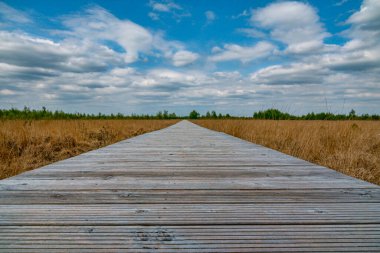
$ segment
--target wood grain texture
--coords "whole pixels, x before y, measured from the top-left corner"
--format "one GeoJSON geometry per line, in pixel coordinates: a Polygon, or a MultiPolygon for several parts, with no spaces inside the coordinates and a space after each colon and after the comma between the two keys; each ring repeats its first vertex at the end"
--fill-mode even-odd
{"type": "Polygon", "coordinates": [[[98,150],[93,151],[0,181],[0,252],[380,252],[380,187],[347,176],[334,171],[231,136],[199,127],[187,121],[183,121],[168,128],[135,137],[98,150]]]}

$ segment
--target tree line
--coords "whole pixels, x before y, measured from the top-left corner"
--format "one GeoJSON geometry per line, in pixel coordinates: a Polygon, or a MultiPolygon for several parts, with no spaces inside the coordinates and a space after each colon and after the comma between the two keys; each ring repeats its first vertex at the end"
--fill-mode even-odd
{"type": "Polygon", "coordinates": [[[270,109],[254,112],[251,117],[244,117],[232,116],[228,113],[226,114],[216,113],[215,111],[207,112],[203,115],[194,110],[189,114],[189,119],[252,119],[256,119],[279,120],[380,120],[380,115],[374,114],[371,115],[367,114],[357,115],[353,109],[347,114],[336,114],[328,112],[314,113],[314,112],[304,115],[298,116],[283,112],[277,109],[270,109]]]}
{"type": "Polygon", "coordinates": [[[357,115],[353,109],[347,114],[336,114],[329,112],[314,113],[314,112],[299,116],[291,115],[292,114],[282,112],[277,109],[269,109],[253,113],[253,118],[258,119],[286,120],[380,120],[380,115],[374,114],[371,115],[367,114],[357,115]]]}
{"type": "Polygon", "coordinates": [[[113,114],[104,114],[100,113],[96,114],[76,113],[67,113],[61,110],[51,111],[43,107],[40,109],[32,109],[25,107],[21,110],[16,108],[6,109],[0,109],[0,119],[22,119],[26,120],[41,119],[257,119],[280,120],[380,120],[380,115],[374,114],[371,115],[367,114],[357,115],[355,111],[351,110],[348,114],[335,114],[328,112],[314,113],[314,112],[299,116],[289,114],[273,108],[256,112],[250,117],[233,116],[227,113],[227,114],[218,113],[215,111],[208,111],[202,115],[197,111],[193,110],[186,116],[179,116],[174,113],[170,113],[166,110],[157,112],[156,114],[135,114],[125,115],[121,113],[113,114]]]}

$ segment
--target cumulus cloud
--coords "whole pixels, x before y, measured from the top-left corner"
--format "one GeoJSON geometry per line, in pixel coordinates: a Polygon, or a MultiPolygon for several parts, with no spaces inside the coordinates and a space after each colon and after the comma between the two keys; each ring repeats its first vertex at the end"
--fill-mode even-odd
{"type": "MultiPolygon", "coordinates": [[[[205,63],[202,53],[190,51],[184,42],[167,40],[164,31],[154,31],[128,20],[118,18],[105,9],[95,6],[76,14],[57,18],[63,25],[52,37],[48,30],[44,37],[30,34],[22,27],[37,25],[32,19],[30,24],[19,20],[19,25],[0,30],[0,100],[3,105],[29,105],[36,106],[51,105],[58,109],[80,110],[94,112],[152,112],[165,109],[187,114],[190,106],[197,105],[206,110],[217,109],[226,113],[251,114],[252,110],[261,109],[263,105],[285,108],[292,105],[297,113],[326,110],[326,102],[333,107],[347,103],[352,108],[375,112],[379,105],[380,56],[378,18],[380,11],[377,1],[365,0],[359,10],[353,13],[346,21],[346,30],[336,36],[345,36],[347,40],[345,44],[330,45],[322,42],[328,35],[314,8],[303,2],[277,2],[256,10],[243,12],[239,18],[249,17],[251,26],[234,30],[260,42],[242,45],[232,43],[213,47],[205,63]],[[240,66],[239,71],[229,61],[238,61],[246,64],[240,66]],[[271,67],[269,58],[282,60],[271,67]],[[195,62],[191,67],[185,67],[195,62]]],[[[180,14],[187,11],[175,7],[173,1],[151,1],[151,19],[180,14]]],[[[16,23],[16,19],[7,23],[16,23]]]]}
{"type": "Polygon", "coordinates": [[[0,83],[14,83],[17,81],[25,81],[30,80],[32,81],[46,78],[51,77],[55,77],[59,75],[59,72],[55,70],[51,70],[43,68],[37,67],[31,67],[17,66],[5,63],[0,63],[0,83]]]}
{"type": "Polygon", "coordinates": [[[362,4],[360,10],[352,14],[348,19],[346,23],[351,25],[351,27],[342,33],[349,38],[349,41],[333,52],[321,56],[320,59],[321,64],[338,71],[373,71],[380,69],[380,6],[379,1],[365,0],[362,4]]]}
{"type": "Polygon", "coordinates": [[[85,14],[73,15],[64,18],[63,23],[72,31],[71,35],[83,39],[89,39],[97,41],[102,40],[111,40],[122,46],[125,51],[124,58],[127,63],[130,63],[138,60],[140,53],[148,53],[153,47],[154,43],[154,35],[143,27],[129,20],[120,20],[104,9],[99,7],[93,7],[86,10],[85,14]]]}
{"type": "Polygon", "coordinates": [[[328,54],[324,55],[319,58],[319,63],[334,70],[341,71],[367,71],[375,69],[380,69],[380,45],[375,46],[359,50],[353,51],[348,51],[343,48],[343,49],[336,53],[328,54]]]}
{"type": "Polygon", "coordinates": [[[172,58],[173,64],[175,67],[184,66],[190,64],[197,60],[199,58],[199,54],[184,50],[182,50],[175,53],[172,58]]]}
{"type": "Polygon", "coordinates": [[[277,2],[269,5],[263,8],[257,9],[252,12],[251,21],[252,25],[257,26],[264,29],[268,29],[272,38],[288,45],[286,51],[290,53],[306,53],[315,50],[321,49],[323,45],[323,39],[329,35],[325,30],[319,20],[319,17],[314,8],[308,4],[294,1],[288,2],[277,2]]]}
{"type": "Polygon", "coordinates": [[[380,2],[377,0],[364,0],[361,6],[360,11],[354,13],[347,21],[347,23],[352,24],[359,26],[360,29],[367,30],[374,30],[379,31],[380,29],[380,2]]]}
{"type": "MultiPolygon", "coordinates": [[[[291,51],[294,53],[301,52],[305,49],[311,47],[315,44],[323,47],[323,50],[318,51],[318,54],[305,56],[297,63],[293,63],[286,66],[273,66],[260,70],[252,75],[256,81],[272,84],[283,83],[281,79],[296,83],[310,83],[310,80],[317,81],[307,75],[312,75],[319,76],[320,70],[329,70],[330,75],[337,71],[343,72],[362,71],[370,71],[380,68],[380,26],[375,25],[380,21],[380,5],[378,1],[366,0],[362,4],[360,10],[352,14],[348,19],[346,23],[352,26],[343,32],[349,39],[343,46],[322,44],[321,45],[324,32],[321,25],[319,25],[319,19],[313,8],[303,3],[295,2],[285,2],[275,3],[253,12],[252,21],[261,25],[262,27],[270,29],[269,31],[272,36],[288,44],[287,52],[291,51]],[[300,25],[309,28],[310,32],[304,32],[300,25]],[[301,33],[297,36],[293,35],[297,31],[301,33]],[[295,72],[298,81],[293,79],[295,72]],[[313,38],[320,38],[320,40],[313,40],[313,38]],[[302,14],[304,15],[296,15],[296,13],[302,14]],[[298,50],[289,50],[293,48],[298,50]]],[[[323,79],[319,79],[319,83],[324,83],[323,79]]],[[[329,73],[323,72],[324,76],[329,73]]]]}
{"type": "Polygon", "coordinates": [[[134,84],[141,86],[147,86],[163,88],[167,88],[171,90],[175,90],[182,87],[193,86],[197,86],[201,84],[208,84],[211,80],[206,74],[199,71],[176,71],[168,69],[153,69],[144,75],[143,82],[139,83],[138,81],[134,84]]]}
{"type": "Polygon", "coordinates": [[[209,61],[217,62],[237,60],[245,63],[270,55],[276,48],[274,45],[268,42],[261,41],[254,45],[249,47],[246,47],[235,44],[226,44],[222,50],[218,52],[220,50],[212,50],[217,53],[209,57],[209,61]]]}
{"type": "MultiPolygon", "coordinates": [[[[185,66],[197,60],[200,56],[193,52],[188,51],[181,42],[165,40],[162,32],[151,31],[129,20],[123,20],[119,19],[101,7],[95,6],[77,14],[64,16],[59,19],[62,23],[65,29],[54,31],[55,39],[51,39],[48,35],[44,37],[29,34],[20,30],[0,30],[0,88],[2,96],[11,98],[17,95],[21,101],[28,101],[27,97],[34,97],[43,105],[63,101],[70,101],[70,103],[89,103],[96,100],[103,103],[128,100],[130,104],[137,103],[138,98],[134,94],[147,94],[152,87],[161,94],[161,90],[177,90],[196,83],[197,77],[193,81],[193,76],[201,76],[196,73],[189,74],[178,72],[179,74],[163,71],[159,74],[153,71],[142,73],[127,65],[151,57],[170,59],[175,66],[185,66]]],[[[140,99],[144,99],[143,95],[140,99]]]]}
{"type": "Polygon", "coordinates": [[[380,5],[379,1],[365,0],[362,4],[360,10],[352,14],[349,18],[346,23],[352,26],[351,28],[343,33],[345,35],[351,39],[343,48],[348,51],[365,50],[378,47],[380,43],[380,5]]]}
{"type": "Polygon", "coordinates": [[[292,59],[291,63],[266,67],[253,72],[250,77],[252,84],[256,86],[256,95],[274,95],[278,93],[277,103],[282,104],[292,97],[295,104],[305,104],[306,97],[310,103],[320,104],[324,100],[333,107],[344,101],[351,101],[351,106],[374,108],[380,92],[378,81],[380,77],[380,30],[378,24],[380,10],[379,1],[364,0],[359,11],[353,13],[345,23],[351,26],[341,34],[349,39],[344,45],[330,45],[323,43],[323,39],[326,34],[315,11],[306,4],[295,2],[283,2],[275,3],[261,9],[254,11],[251,20],[253,24],[267,30],[272,38],[285,43],[287,47],[284,52],[290,54],[306,53],[314,44],[317,49],[310,53],[292,59]],[[300,28],[297,22],[303,26],[307,27],[311,31],[305,32],[300,28]],[[298,98],[296,94],[302,94],[303,99],[298,98]],[[304,15],[295,14],[302,11],[304,15]],[[299,36],[294,34],[299,30],[299,36]],[[296,7],[290,10],[289,6],[296,7]],[[284,17],[281,13],[287,13],[284,17]],[[275,10],[280,11],[275,14],[275,10]],[[292,18],[296,17],[297,21],[292,18]]]}
{"type": "Polygon", "coordinates": [[[287,66],[276,65],[264,68],[257,71],[251,75],[251,80],[258,84],[281,85],[297,85],[318,84],[322,83],[324,76],[328,74],[328,70],[324,69],[321,66],[310,64],[297,63],[287,66]]]}
{"type": "Polygon", "coordinates": [[[35,37],[27,34],[16,32],[0,31],[0,39],[2,42],[0,45],[0,58],[3,63],[27,67],[37,67],[56,70],[78,72],[101,71],[105,70],[110,66],[121,64],[122,58],[117,55],[114,51],[104,46],[93,44],[87,41],[75,41],[67,40],[57,43],[49,39],[35,37]],[[96,50],[97,54],[93,54],[96,50]]]}
{"type": "Polygon", "coordinates": [[[141,55],[148,55],[156,57],[162,56],[168,58],[172,58],[174,66],[183,66],[196,60],[199,56],[198,54],[186,51],[181,43],[177,42],[168,41],[164,39],[162,33],[154,33],[128,20],[121,20],[117,18],[104,9],[99,7],[94,7],[87,10],[82,14],[65,16],[62,23],[69,29],[60,31],[59,35],[63,36],[63,40],[55,41],[51,39],[33,36],[23,32],[17,31],[0,31],[0,56],[1,62],[17,66],[32,67],[37,67],[59,71],[80,72],[101,72],[114,67],[119,67],[123,65],[135,62],[141,59],[141,55]],[[123,49],[120,53],[106,43],[112,42],[119,46],[123,49]]]}

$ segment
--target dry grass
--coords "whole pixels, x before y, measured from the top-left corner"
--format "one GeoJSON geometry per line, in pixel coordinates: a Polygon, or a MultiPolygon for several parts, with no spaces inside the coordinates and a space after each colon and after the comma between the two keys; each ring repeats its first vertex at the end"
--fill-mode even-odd
{"type": "Polygon", "coordinates": [[[348,175],[358,178],[380,185],[380,121],[282,121],[260,120],[197,120],[193,122],[207,128],[226,133],[282,152],[315,163],[328,167],[348,175]]]}
{"type": "Polygon", "coordinates": [[[0,179],[8,177],[60,160],[125,139],[134,136],[166,127],[177,122],[176,120],[44,120],[38,121],[8,120],[0,121],[0,179]]]}

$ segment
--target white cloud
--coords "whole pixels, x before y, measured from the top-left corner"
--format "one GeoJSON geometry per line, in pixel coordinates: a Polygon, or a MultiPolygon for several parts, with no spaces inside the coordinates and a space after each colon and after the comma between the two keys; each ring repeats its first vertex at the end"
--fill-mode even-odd
{"type": "Polygon", "coordinates": [[[346,23],[351,25],[350,29],[343,33],[347,36],[352,40],[345,45],[345,49],[354,50],[364,49],[380,45],[380,2],[376,0],[365,0],[362,4],[360,10],[356,12],[350,16],[346,23]]]}
{"type": "Polygon", "coordinates": [[[84,71],[103,71],[109,67],[121,64],[122,58],[112,50],[104,46],[92,43],[86,40],[82,41],[77,40],[73,41],[68,39],[58,43],[48,39],[40,38],[17,32],[0,31],[0,39],[2,42],[0,45],[0,56],[1,62],[17,66],[36,67],[61,71],[83,72],[84,71]],[[95,55],[93,52],[97,52],[95,55]]]}
{"type": "Polygon", "coordinates": [[[172,58],[173,64],[175,67],[184,66],[190,64],[197,60],[199,58],[199,54],[194,53],[189,51],[183,50],[182,50],[175,53],[172,58]]]}
{"type": "Polygon", "coordinates": [[[208,10],[210,11],[206,11],[205,14],[207,21],[207,23],[211,23],[212,22],[216,19],[216,14],[212,11],[208,10]]]}
{"type": "Polygon", "coordinates": [[[1,89],[0,91],[0,95],[13,95],[16,93],[14,91],[7,89],[1,89]]]}
{"type": "Polygon", "coordinates": [[[212,53],[216,53],[224,51],[221,49],[223,48],[217,47],[219,46],[214,46],[211,50],[212,53]]]}
{"type": "Polygon", "coordinates": [[[4,19],[4,20],[13,22],[18,23],[24,24],[28,23],[32,23],[32,19],[25,13],[21,11],[17,10],[2,2],[0,2],[0,18],[4,19]]]}
{"type": "Polygon", "coordinates": [[[348,0],[342,0],[336,3],[335,4],[334,6],[341,6],[348,2],[348,0]]]}
{"type": "Polygon", "coordinates": [[[121,20],[117,18],[104,9],[99,7],[95,7],[88,9],[84,15],[67,16],[64,20],[64,24],[72,30],[72,35],[81,39],[102,40],[111,40],[116,42],[125,49],[124,57],[125,62],[129,63],[137,61],[140,53],[148,53],[153,47],[153,34],[143,27],[128,20],[121,20]]]}
{"type": "MultiPolygon", "coordinates": [[[[135,68],[127,67],[129,63],[150,57],[165,58],[172,60],[174,65],[179,66],[187,65],[199,58],[198,54],[186,50],[185,46],[181,42],[165,40],[162,32],[153,32],[128,20],[120,20],[104,9],[96,6],[81,13],[60,18],[67,29],[53,31],[61,39],[53,40],[48,37],[39,37],[20,31],[0,31],[0,88],[3,102],[17,95],[19,101],[29,101],[27,97],[34,97],[43,105],[47,103],[64,104],[66,100],[73,104],[84,104],[95,100],[103,103],[128,100],[128,104],[146,100],[144,96],[137,98],[134,94],[148,94],[151,88],[162,97],[165,92],[199,84],[204,75],[194,72],[188,73],[184,72],[154,71],[139,72],[135,68]],[[112,49],[116,43],[121,49],[112,49]]],[[[155,100],[151,94],[149,100],[155,100]]]]}
{"type": "Polygon", "coordinates": [[[148,15],[151,19],[156,21],[160,19],[158,14],[153,12],[149,12],[148,15]]]}
{"type": "Polygon", "coordinates": [[[171,0],[162,1],[150,0],[149,5],[152,9],[152,11],[148,13],[148,16],[153,20],[159,20],[161,15],[166,15],[171,14],[169,15],[179,22],[183,17],[188,17],[192,15],[178,4],[171,0]]]}
{"type": "Polygon", "coordinates": [[[219,52],[209,57],[209,60],[214,62],[229,61],[237,60],[245,63],[270,55],[276,48],[272,43],[262,41],[250,47],[245,47],[235,44],[226,44],[221,52],[219,52]]]}
{"type": "Polygon", "coordinates": [[[262,38],[266,37],[266,34],[264,32],[254,28],[240,28],[236,30],[238,31],[237,32],[241,33],[249,37],[256,38],[262,38]]]}
{"type": "MultiPolygon", "coordinates": [[[[159,57],[163,56],[172,59],[175,66],[182,66],[191,63],[197,59],[199,55],[185,50],[185,46],[180,42],[164,40],[162,32],[152,32],[141,26],[128,20],[121,20],[117,18],[104,9],[98,7],[94,7],[86,11],[86,15],[67,16],[64,20],[64,24],[72,30],[71,35],[84,41],[89,40],[95,43],[101,43],[108,40],[116,43],[124,49],[125,53],[118,53],[118,55],[123,55],[125,63],[131,63],[143,59],[142,55],[147,55],[159,57]]],[[[170,4],[168,6],[175,6],[170,4]]]]}
{"type": "Polygon", "coordinates": [[[163,12],[170,12],[174,10],[181,10],[182,8],[181,6],[175,3],[170,1],[164,2],[150,1],[150,4],[152,8],[154,11],[163,12]]]}
{"type": "Polygon", "coordinates": [[[346,44],[331,52],[320,57],[320,63],[332,69],[340,71],[361,71],[380,70],[380,2],[376,0],[365,0],[362,4],[360,10],[352,14],[349,18],[346,23],[351,25],[351,27],[342,33],[350,39],[346,44]]]}
{"type": "MultiPolygon", "coordinates": [[[[206,110],[216,109],[223,112],[250,115],[253,110],[262,109],[263,105],[276,106],[281,109],[292,107],[296,113],[324,110],[326,102],[334,108],[341,108],[343,103],[349,107],[345,112],[352,107],[359,112],[377,112],[379,106],[380,50],[377,23],[377,1],[364,1],[360,10],[352,15],[345,24],[350,27],[343,33],[349,40],[344,46],[323,44],[326,32],[319,20],[316,10],[302,2],[278,2],[253,12],[252,21],[254,26],[235,30],[249,36],[265,40],[269,35],[271,43],[264,41],[250,45],[227,44],[223,47],[213,47],[207,62],[200,61],[201,55],[188,50],[185,43],[165,39],[164,32],[153,31],[130,21],[119,19],[106,10],[96,7],[75,15],[70,15],[56,20],[63,20],[66,28],[55,33],[53,37],[32,35],[22,31],[25,23],[13,30],[9,29],[0,31],[0,101],[2,105],[28,105],[76,111],[97,112],[124,112],[153,113],[159,110],[167,109],[186,114],[193,105],[206,110]],[[257,70],[256,63],[241,65],[238,71],[233,68],[234,64],[223,64],[217,66],[216,62],[231,61],[251,62],[259,59],[259,66],[267,66],[257,70]],[[268,60],[273,55],[287,63],[267,67],[268,60]],[[176,66],[185,66],[199,60],[198,64],[187,68],[160,67],[168,62],[176,66]],[[287,46],[281,54],[275,45],[279,41],[287,46]],[[292,17],[297,14],[302,19],[301,26],[292,17]],[[260,13],[260,20],[254,20],[254,15],[260,13]],[[297,6],[290,12],[286,6],[297,6]],[[268,11],[272,5],[278,12],[268,11]],[[252,69],[256,70],[250,75],[245,74],[252,69]],[[150,63],[143,63],[145,59],[150,63]]],[[[158,18],[186,11],[173,8],[167,13],[162,5],[151,11],[158,18]]],[[[173,3],[169,1],[155,2],[164,4],[173,3]]]]}
{"type": "Polygon", "coordinates": [[[235,79],[240,79],[242,77],[240,73],[237,71],[226,72],[220,71],[216,71],[218,72],[214,72],[213,75],[218,78],[235,79]]]}
{"type": "Polygon", "coordinates": [[[351,24],[355,24],[360,26],[364,29],[371,29],[369,30],[376,29],[376,30],[380,29],[380,1],[376,0],[364,0],[361,6],[360,11],[356,12],[349,18],[347,22],[351,24]]]}
{"type": "Polygon", "coordinates": [[[57,95],[55,94],[46,93],[45,95],[44,93],[42,97],[48,100],[53,100],[57,98],[57,95]]]}
{"type": "Polygon", "coordinates": [[[313,64],[298,63],[287,66],[275,65],[261,69],[257,71],[251,75],[251,80],[255,83],[259,84],[282,85],[295,85],[318,84],[324,81],[323,80],[324,76],[328,74],[328,70],[322,68],[321,66],[313,64]]]}
{"type": "MultiPolygon", "coordinates": [[[[349,107],[344,110],[352,108],[365,108],[375,113],[374,107],[379,106],[378,94],[380,94],[379,78],[380,64],[380,29],[376,25],[380,11],[380,6],[374,1],[364,1],[360,10],[352,15],[346,23],[352,26],[342,33],[350,39],[343,45],[329,45],[323,44],[322,49],[315,54],[305,55],[301,58],[295,58],[291,64],[270,66],[251,73],[251,81],[256,87],[257,96],[276,95],[277,103],[282,104],[286,101],[292,101],[292,105],[306,106],[317,105],[315,110],[337,110],[336,108],[345,105],[349,107]],[[324,107],[322,101],[330,105],[324,107]],[[302,94],[301,98],[296,96],[302,94]]],[[[337,111],[342,114],[348,111],[337,111]]],[[[273,25],[272,29],[279,29],[273,25]]]]}
{"type": "Polygon", "coordinates": [[[244,10],[244,11],[240,13],[238,15],[234,15],[233,14],[232,19],[238,19],[242,17],[245,17],[250,16],[250,11],[248,10],[244,10]]]}
{"type": "Polygon", "coordinates": [[[332,69],[339,71],[364,71],[374,69],[380,69],[380,45],[376,45],[378,46],[374,46],[357,50],[345,50],[345,48],[336,53],[328,54],[324,55],[320,57],[319,63],[332,69]]]}
{"type": "Polygon", "coordinates": [[[210,80],[208,76],[203,73],[199,71],[176,71],[168,69],[153,69],[146,74],[146,78],[149,79],[154,80],[153,84],[161,86],[166,85],[170,85],[174,89],[173,85],[177,85],[175,87],[179,88],[182,86],[195,86],[208,83],[210,80]]]}
{"type": "Polygon", "coordinates": [[[293,1],[287,2],[279,2],[271,4],[266,7],[254,10],[252,13],[251,21],[252,25],[271,30],[270,34],[273,39],[280,41],[286,44],[288,47],[286,51],[289,53],[307,53],[311,51],[321,49],[323,45],[323,39],[329,35],[325,30],[319,20],[319,17],[313,7],[305,3],[293,1]]]}
{"type": "Polygon", "coordinates": [[[131,75],[136,73],[136,70],[134,68],[128,67],[126,68],[116,68],[112,69],[110,73],[111,75],[120,76],[124,76],[131,75]]]}

